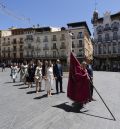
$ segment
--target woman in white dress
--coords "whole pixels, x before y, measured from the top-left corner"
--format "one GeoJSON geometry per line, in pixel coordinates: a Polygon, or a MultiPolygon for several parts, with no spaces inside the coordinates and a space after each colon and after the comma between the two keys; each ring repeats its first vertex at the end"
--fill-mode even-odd
{"type": "Polygon", "coordinates": [[[14,83],[17,77],[18,69],[18,68],[16,64],[14,63],[11,67],[11,77],[13,80],[14,83]]]}
{"type": "Polygon", "coordinates": [[[42,90],[41,89],[42,75],[42,61],[41,63],[38,59],[37,66],[35,72],[35,77],[36,89],[36,93],[37,93],[42,90]]]}
{"type": "Polygon", "coordinates": [[[46,72],[45,81],[45,85],[47,93],[47,96],[52,96],[51,93],[51,88],[53,84],[53,78],[54,80],[53,71],[53,66],[51,62],[51,60],[48,64],[48,66],[46,72]]]}

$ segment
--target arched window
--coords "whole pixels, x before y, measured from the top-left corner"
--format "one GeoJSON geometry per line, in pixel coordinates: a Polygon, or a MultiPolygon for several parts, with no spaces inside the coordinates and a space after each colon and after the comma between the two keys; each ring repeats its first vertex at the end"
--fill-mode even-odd
{"type": "Polygon", "coordinates": [[[118,39],[118,35],[117,32],[113,32],[113,40],[117,40],[118,39]]]}
{"type": "Polygon", "coordinates": [[[102,33],[103,31],[103,27],[101,25],[96,28],[97,33],[102,33]]]}
{"type": "Polygon", "coordinates": [[[102,36],[100,35],[98,35],[98,42],[102,42],[102,36]]]}
{"type": "Polygon", "coordinates": [[[104,32],[105,31],[110,30],[110,28],[109,24],[105,24],[104,32]]]}
{"type": "Polygon", "coordinates": [[[105,34],[105,39],[106,41],[110,41],[110,37],[108,33],[105,34]]]}

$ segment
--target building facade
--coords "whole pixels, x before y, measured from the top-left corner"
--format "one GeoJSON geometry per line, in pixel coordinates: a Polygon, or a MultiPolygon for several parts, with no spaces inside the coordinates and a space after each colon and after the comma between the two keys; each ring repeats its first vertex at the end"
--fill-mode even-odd
{"type": "Polygon", "coordinates": [[[96,11],[94,11],[93,17],[92,21],[94,29],[94,43],[93,48],[94,46],[94,66],[96,70],[101,70],[116,71],[120,71],[120,12],[119,12],[115,14],[111,14],[110,12],[106,12],[104,15],[104,17],[99,18],[98,12],[96,11]]]}
{"type": "Polygon", "coordinates": [[[1,58],[4,59],[10,60],[13,62],[21,62],[24,60],[38,59],[43,60],[50,60],[54,61],[59,58],[65,66],[67,61],[68,50],[69,52],[68,47],[70,42],[69,38],[69,32],[73,33],[72,34],[72,41],[71,39],[72,45],[72,50],[75,54],[77,58],[81,61],[87,57],[88,58],[93,59],[93,49],[92,45],[91,38],[90,39],[91,34],[87,25],[86,22],[78,22],[74,23],[68,23],[67,26],[69,27],[65,28],[65,27],[60,28],[46,27],[32,28],[16,29],[12,29],[11,32],[11,36],[1,37],[1,43],[4,44],[4,37],[5,39],[5,40],[9,40],[9,45],[5,47],[4,46],[4,45],[1,46],[2,51],[4,51],[5,52],[1,53],[1,58]]]}

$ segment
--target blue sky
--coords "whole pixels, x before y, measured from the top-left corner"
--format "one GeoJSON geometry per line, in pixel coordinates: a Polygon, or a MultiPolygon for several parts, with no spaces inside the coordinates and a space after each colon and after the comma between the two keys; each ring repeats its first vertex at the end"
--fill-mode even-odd
{"type": "MultiPolygon", "coordinates": [[[[2,11],[1,7],[0,10],[0,29],[4,29],[4,30],[13,26],[20,28],[21,27],[32,27],[30,26],[39,24],[41,26],[58,26],[56,27],[66,26],[67,23],[73,22],[86,21],[88,25],[91,32],[93,31],[92,27],[91,20],[92,15],[95,8],[95,0],[0,0],[0,3],[4,4],[6,9],[10,11],[12,11],[12,15],[14,13],[16,16],[21,17],[30,18],[31,20],[30,24],[26,21],[16,19],[14,16],[10,15],[8,15],[2,11]]],[[[120,11],[120,0],[96,0],[97,4],[97,9],[101,17],[102,16],[104,15],[102,14],[106,12],[104,11],[111,11],[112,14],[117,12],[120,11]]]]}

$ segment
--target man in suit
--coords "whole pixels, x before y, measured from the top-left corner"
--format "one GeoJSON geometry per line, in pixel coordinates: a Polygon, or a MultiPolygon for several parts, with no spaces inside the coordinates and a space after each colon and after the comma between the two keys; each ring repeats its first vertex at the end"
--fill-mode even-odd
{"type": "Polygon", "coordinates": [[[86,60],[87,64],[87,68],[86,66],[88,74],[90,78],[91,83],[90,84],[90,88],[91,96],[91,100],[93,100],[94,102],[93,95],[93,71],[91,63],[92,62],[90,58],[89,60],[88,57],[86,60]]]}
{"type": "Polygon", "coordinates": [[[65,92],[63,92],[62,81],[63,73],[62,69],[62,65],[60,64],[60,60],[57,60],[57,61],[53,68],[55,70],[53,70],[54,72],[54,76],[56,80],[56,93],[58,94],[59,93],[58,82],[60,83],[60,92],[63,93],[65,92]]]}

